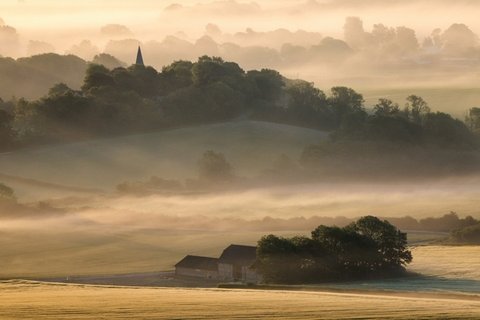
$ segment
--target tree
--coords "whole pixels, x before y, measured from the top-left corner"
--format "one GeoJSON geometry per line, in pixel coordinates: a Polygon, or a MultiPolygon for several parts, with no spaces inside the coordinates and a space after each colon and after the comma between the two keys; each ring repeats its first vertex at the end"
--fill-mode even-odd
{"type": "Polygon", "coordinates": [[[478,132],[480,131],[480,108],[478,107],[474,107],[469,110],[466,117],[465,121],[471,131],[478,132]]]}
{"type": "Polygon", "coordinates": [[[14,190],[10,187],[2,183],[0,183],[0,199],[14,200],[15,198],[14,190]]]}
{"type": "Polygon", "coordinates": [[[384,115],[379,114],[368,118],[364,128],[365,132],[360,137],[374,141],[382,141],[390,143],[408,143],[414,145],[418,145],[422,143],[422,127],[419,125],[411,122],[401,115],[384,115]]]}
{"type": "Polygon", "coordinates": [[[451,236],[456,242],[470,244],[476,244],[476,245],[480,244],[480,223],[475,225],[466,227],[455,231],[451,232],[451,236]]]}
{"type": "Polygon", "coordinates": [[[60,83],[51,88],[48,95],[35,102],[35,106],[41,116],[44,116],[51,124],[55,123],[64,127],[67,124],[81,125],[87,112],[88,112],[91,106],[91,101],[79,92],[71,89],[63,83],[60,83]]]}
{"type": "Polygon", "coordinates": [[[222,153],[217,153],[211,150],[206,151],[198,162],[199,174],[200,179],[204,181],[211,182],[219,183],[231,181],[234,177],[233,168],[222,153]]]}
{"type": "Polygon", "coordinates": [[[443,147],[457,148],[472,149],[478,146],[478,142],[475,137],[463,122],[453,118],[448,114],[440,112],[429,113],[424,116],[423,124],[424,138],[427,143],[438,146],[443,147]]]}
{"type": "Polygon", "coordinates": [[[374,267],[382,269],[402,268],[412,261],[412,255],[407,246],[407,235],[385,220],[383,221],[376,217],[372,216],[366,216],[351,224],[348,228],[353,230],[357,233],[365,236],[375,243],[378,256],[374,267]]]}
{"type": "Polygon", "coordinates": [[[197,86],[202,86],[219,81],[223,81],[232,87],[236,87],[240,78],[244,75],[244,71],[236,63],[223,61],[223,59],[219,57],[215,57],[201,56],[192,68],[192,75],[193,83],[197,86]]]}
{"type": "Polygon", "coordinates": [[[188,61],[179,60],[181,61],[176,61],[171,64],[167,66],[163,67],[162,71],[159,75],[161,84],[160,89],[163,94],[167,94],[174,91],[178,90],[182,88],[188,87],[193,84],[192,76],[192,72],[193,62],[188,61]]]}
{"type": "Polygon", "coordinates": [[[295,119],[299,124],[316,127],[326,127],[331,126],[332,118],[333,117],[328,107],[326,95],[311,83],[304,81],[295,81],[286,88],[286,92],[288,96],[287,112],[290,119],[295,119]]]}
{"type": "Polygon", "coordinates": [[[283,90],[285,83],[283,78],[280,73],[274,70],[266,69],[259,70],[261,71],[253,70],[247,72],[247,78],[254,82],[255,86],[257,90],[257,94],[260,98],[265,100],[276,101],[280,96],[283,90]]]}
{"type": "Polygon", "coordinates": [[[13,116],[6,111],[0,109],[0,150],[7,150],[15,145],[16,134],[13,128],[13,116]]]}
{"type": "Polygon", "coordinates": [[[114,84],[114,80],[110,74],[110,70],[105,67],[106,66],[95,64],[90,64],[87,69],[86,74],[82,88],[82,91],[87,92],[93,89],[102,87],[113,86],[114,84]]]}
{"type": "Polygon", "coordinates": [[[427,103],[424,99],[418,96],[414,95],[411,95],[406,98],[407,102],[405,108],[405,112],[414,123],[421,123],[425,116],[429,113],[430,113],[430,108],[427,103]]]}
{"type": "Polygon", "coordinates": [[[396,115],[400,113],[399,105],[388,99],[381,98],[378,102],[374,107],[373,110],[374,110],[374,114],[378,116],[387,116],[396,115]]]}
{"type": "Polygon", "coordinates": [[[291,258],[295,253],[295,245],[288,239],[282,237],[278,237],[274,235],[267,235],[260,239],[257,246],[257,265],[258,271],[263,275],[265,282],[290,282],[295,275],[298,266],[297,261],[291,258]]]}
{"type": "Polygon", "coordinates": [[[331,107],[336,119],[337,126],[339,126],[346,115],[353,113],[364,113],[363,105],[364,101],[363,96],[350,88],[344,87],[333,87],[331,90],[331,94],[327,100],[330,107],[331,107]]]}

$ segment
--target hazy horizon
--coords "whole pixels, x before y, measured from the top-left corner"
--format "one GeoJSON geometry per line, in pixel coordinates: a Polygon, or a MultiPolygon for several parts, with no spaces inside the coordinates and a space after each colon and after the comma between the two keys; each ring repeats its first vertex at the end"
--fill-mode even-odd
{"type": "Polygon", "coordinates": [[[0,0],[0,318],[116,318],[302,319],[319,318],[406,319],[477,319],[480,314],[480,18],[480,0],[0,0]]]}

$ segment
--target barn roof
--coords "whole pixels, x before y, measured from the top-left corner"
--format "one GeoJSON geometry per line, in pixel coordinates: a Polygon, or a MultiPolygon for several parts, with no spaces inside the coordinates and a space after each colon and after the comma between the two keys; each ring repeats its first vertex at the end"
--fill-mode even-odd
{"type": "Polygon", "coordinates": [[[198,269],[202,270],[217,271],[218,269],[218,260],[217,258],[205,257],[199,256],[187,255],[180,261],[174,266],[177,267],[193,269],[198,269]]]}
{"type": "Polygon", "coordinates": [[[222,254],[219,259],[219,263],[233,264],[245,266],[251,266],[255,262],[256,258],[256,247],[254,246],[236,245],[232,244],[224,250],[222,254]]]}

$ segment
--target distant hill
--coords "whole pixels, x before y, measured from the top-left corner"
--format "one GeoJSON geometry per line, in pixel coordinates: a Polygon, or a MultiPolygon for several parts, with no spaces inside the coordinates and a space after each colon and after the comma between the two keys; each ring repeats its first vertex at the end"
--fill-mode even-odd
{"type": "Polygon", "coordinates": [[[51,87],[57,83],[63,82],[74,88],[79,88],[83,80],[87,66],[87,62],[75,56],[71,55],[63,56],[55,54],[43,54],[26,58],[22,58],[15,60],[11,58],[0,58],[0,97],[5,100],[14,96],[18,98],[23,97],[30,99],[34,99],[46,94],[51,87]]]}
{"type": "MultiPolygon", "coordinates": [[[[26,149],[0,155],[0,173],[38,180],[62,185],[89,188],[99,188],[110,189],[120,182],[127,180],[140,180],[154,175],[171,178],[184,178],[196,176],[196,163],[203,152],[209,149],[224,153],[239,174],[257,173],[272,166],[273,162],[283,153],[296,160],[305,146],[319,142],[326,136],[326,132],[286,125],[255,121],[236,121],[223,123],[190,127],[154,133],[127,136],[31,149],[26,149]]],[[[9,183],[21,197],[22,192],[13,180],[9,183]]]]}
{"type": "MultiPolygon", "coordinates": [[[[74,55],[60,55],[52,53],[36,55],[30,57],[20,58],[16,60],[11,58],[0,57],[0,98],[7,100],[14,96],[18,98],[36,99],[46,94],[50,88],[56,84],[61,82],[66,84],[73,89],[79,89],[83,82],[88,62],[74,55]]],[[[112,56],[105,54],[99,54],[93,60],[94,63],[105,65],[108,68],[113,68],[124,64],[112,56]]]]}

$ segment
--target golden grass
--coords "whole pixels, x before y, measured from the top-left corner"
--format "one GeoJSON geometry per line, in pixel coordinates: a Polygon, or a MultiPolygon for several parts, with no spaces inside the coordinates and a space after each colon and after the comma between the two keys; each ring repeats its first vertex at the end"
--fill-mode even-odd
{"type": "Polygon", "coordinates": [[[396,319],[480,319],[480,301],[475,301],[418,297],[410,298],[381,295],[377,296],[357,294],[347,294],[319,292],[207,289],[185,289],[91,286],[63,284],[55,284],[21,281],[9,281],[0,283],[0,319],[7,319],[396,319]]]}
{"type": "Polygon", "coordinates": [[[480,281],[480,246],[422,246],[413,248],[412,252],[414,257],[414,261],[409,267],[409,269],[426,275],[446,278],[451,279],[467,279],[480,281]]]}

